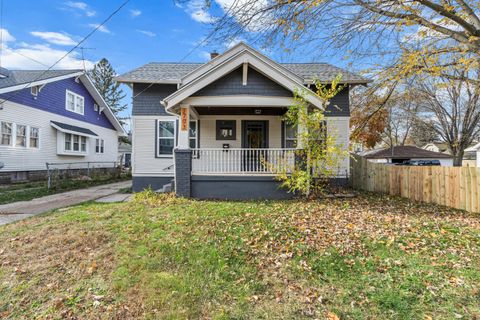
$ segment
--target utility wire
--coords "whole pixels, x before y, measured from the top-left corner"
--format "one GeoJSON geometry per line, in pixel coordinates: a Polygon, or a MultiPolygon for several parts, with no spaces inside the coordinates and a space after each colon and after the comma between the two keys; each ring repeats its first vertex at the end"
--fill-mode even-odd
{"type": "MultiPolygon", "coordinates": [[[[180,63],[182,62],[187,58],[197,49],[201,46],[205,44],[215,33],[223,27],[223,24],[225,20],[229,15],[232,10],[235,6],[238,1],[239,0],[234,0],[228,9],[221,18],[219,22],[216,26],[202,41],[198,42],[196,46],[195,46],[179,61],[176,63],[180,63]]],[[[131,98],[133,100],[153,86],[155,83],[152,82],[144,89],[131,98]]]]}
{"type": "Polygon", "coordinates": [[[61,57],[47,69],[45,70],[39,75],[29,82],[25,84],[25,86],[21,89],[17,90],[7,97],[0,102],[0,107],[7,101],[19,94],[21,90],[25,89],[33,83],[38,80],[43,76],[55,66],[69,55],[96,32],[96,31],[102,27],[114,16],[124,7],[130,2],[130,0],[126,0],[114,11],[105,19],[97,26],[90,32],[79,42],[70,50],[61,57]]]}

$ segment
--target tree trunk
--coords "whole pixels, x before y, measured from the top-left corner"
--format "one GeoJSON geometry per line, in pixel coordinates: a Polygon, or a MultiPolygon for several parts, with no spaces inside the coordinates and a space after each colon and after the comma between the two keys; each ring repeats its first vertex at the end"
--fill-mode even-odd
{"type": "Polygon", "coordinates": [[[464,152],[462,151],[458,151],[457,153],[452,156],[454,156],[453,161],[453,166],[457,167],[461,167],[462,165],[463,158],[464,152]]]}

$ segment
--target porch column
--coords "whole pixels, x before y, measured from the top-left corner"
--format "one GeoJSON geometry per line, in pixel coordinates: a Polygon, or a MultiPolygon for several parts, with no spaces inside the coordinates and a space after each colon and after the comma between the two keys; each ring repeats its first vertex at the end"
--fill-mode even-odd
{"type": "Polygon", "coordinates": [[[306,156],[303,150],[305,146],[304,147],[304,142],[302,137],[307,129],[306,125],[303,121],[299,120],[298,122],[297,129],[297,146],[296,148],[297,150],[295,154],[295,167],[300,170],[305,170],[306,168],[306,156]]]}
{"type": "Polygon", "coordinates": [[[191,194],[191,181],[192,159],[192,152],[189,146],[189,132],[190,110],[190,105],[180,105],[180,118],[178,132],[178,142],[177,147],[174,151],[175,171],[175,192],[178,196],[190,198],[191,194]]]}
{"type": "Polygon", "coordinates": [[[190,149],[189,146],[189,134],[190,112],[190,106],[188,105],[181,105],[180,108],[180,121],[178,133],[178,143],[177,148],[182,150],[186,150],[190,149]]]}

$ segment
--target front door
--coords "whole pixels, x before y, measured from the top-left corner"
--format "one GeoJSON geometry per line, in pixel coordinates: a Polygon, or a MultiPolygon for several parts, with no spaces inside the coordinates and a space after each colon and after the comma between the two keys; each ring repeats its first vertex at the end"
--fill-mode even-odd
{"type": "Polygon", "coordinates": [[[252,149],[250,150],[244,150],[243,167],[244,171],[258,172],[262,171],[263,166],[262,161],[266,161],[266,152],[263,150],[257,150],[268,148],[268,121],[247,120],[243,121],[242,132],[242,147],[245,149],[252,149]]]}

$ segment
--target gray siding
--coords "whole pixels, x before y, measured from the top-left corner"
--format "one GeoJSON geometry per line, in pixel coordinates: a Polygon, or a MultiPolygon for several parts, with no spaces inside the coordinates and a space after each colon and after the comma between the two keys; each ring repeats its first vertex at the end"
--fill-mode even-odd
{"type": "Polygon", "coordinates": [[[134,97],[132,105],[132,116],[145,115],[167,115],[164,108],[160,103],[160,101],[178,89],[176,84],[155,84],[148,88],[149,84],[139,84],[137,83],[133,85],[133,97],[134,97]],[[135,97],[138,93],[139,95],[135,97]]]}
{"type": "Polygon", "coordinates": [[[349,88],[347,87],[343,90],[332,99],[326,111],[325,116],[331,116],[342,117],[342,116],[346,117],[350,116],[349,99],[349,88]]]}
{"type": "Polygon", "coordinates": [[[291,97],[293,93],[271,80],[252,68],[249,68],[247,85],[243,86],[242,82],[243,74],[243,67],[240,67],[193,94],[192,96],[213,96],[236,95],[248,95],[271,96],[291,97]]]}

